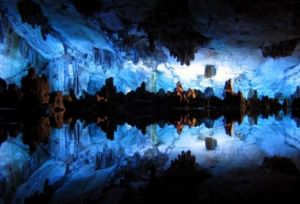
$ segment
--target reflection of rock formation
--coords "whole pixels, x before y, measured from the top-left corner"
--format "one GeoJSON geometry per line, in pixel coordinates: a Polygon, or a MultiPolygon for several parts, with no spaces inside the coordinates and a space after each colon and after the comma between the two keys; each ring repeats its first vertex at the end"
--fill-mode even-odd
{"type": "Polygon", "coordinates": [[[107,138],[111,140],[115,139],[114,138],[114,131],[116,130],[117,126],[116,122],[114,118],[115,117],[111,117],[107,120],[105,120],[99,124],[99,125],[104,132],[106,132],[107,138]]]}
{"type": "Polygon", "coordinates": [[[238,93],[234,93],[232,87],[231,80],[227,80],[225,84],[224,91],[224,107],[225,111],[224,116],[224,124],[226,132],[228,135],[232,135],[232,129],[234,121],[238,121],[240,123],[242,122],[243,118],[246,113],[247,108],[245,99],[240,91],[238,93]]]}
{"type": "Polygon", "coordinates": [[[217,146],[217,140],[211,137],[206,137],[205,140],[205,145],[207,150],[215,150],[215,149],[217,146]]]}
{"type": "Polygon", "coordinates": [[[52,118],[51,123],[52,127],[59,128],[61,128],[65,122],[64,119],[64,112],[62,111],[58,111],[60,112],[53,112],[51,116],[51,120],[52,118]]]}
{"type": "Polygon", "coordinates": [[[183,121],[178,121],[176,125],[177,133],[180,135],[181,134],[184,127],[184,125],[183,121]]]}
{"type": "Polygon", "coordinates": [[[291,159],[284,157],[274,156],[269,158],[265,157],[263,161],[263,167],[271,170],[277,172],[284,173],[282,174],[298,175],[299,173],[299,172],[296,166],[291,159]]]}
{"type": "Polygon", "coordinates": [[[193,203],[197,197],[198,192],[194,190],[198,187],[197,186],[210,177],[210,173],[200,167],[198,163],[196,163],[196,158],[192,155],[190,151],[182,152],[175,160],[171,161],[170,167],[157,175],[155,165],[151,172],[151,176],[150,180],[144,189],[138,193],[127,193],[122,199],[127,203],[132,203],[138,198],[141,203],[171,203],[182,202],[193,203]]]}
{"type": "Polygon", "coordinates": [[[48,142],[50,135],[50,131],[51,125],[50,127],[50,122],[49,118],[45,117],[42,117],[34,121],[26,121],[28,122],[24,123],[23,134],[23,139],[24,143],[29,145],[31,150],[35,150],[37,146],[41,143],[45,144],[46,143],[48,142]]]}
{"type": "MultiPolygon", "coordinates": [[[[3,82],[2,89],[1,98],[9,99],[7,103],[11,105],[15,103],[13,107],[18,108],[16,104],[20,104],[27,109],[19,114],[15,119],[20,120],[26,115],[35,120],[41,116],[45,116],[49,117],[53,127],[62,127],[65,122],[71,124],[79,119],[84,120],[88,123],[94,122],[106,133],[108,138],[113,139],[117,125],[127,123],[140,129],[144,135],[148,126],[154,123],[159,123],[163,121],[167,123],[173,124],[176,128],[179,135],[185,126],[193,127],[205,123],[205,127],[212,128],[215,120],[224,114],[224,124],[227,135],[231,135],[234,122],[241,123],[246,113],[254,124],[261,113],[265,118],[271,115],[276,115],[283,107],[278,100],[266,97],[257,98],[257,91],[250,90],[246,101],[240,91],[234,94],[230,79],[227,81],[224,87],[224,100],[214,96],[212,88],[207,88],[204,93],[199,90],[189,88],[186,92],[183,89],[182,84],[178,82],[173,92],[164,92],[154,93],[147,91],[144,83],[134,91],[130,91],[127,95],[117,92],[113,82],[113,78],[107,79],[104,87],[94,95],[89,94],[85,94],[79,99],[76,98],[74,91],[70,90],[70,95],[63,96],[61,92],[54,92],[49,95],[49,86],[44,77],[37,77],[35,73],[34,69],[30,69],[27,76],[22,79],[22,91],[14,85],[9,85],[9,89],[5,89],[6,85],[3,82]],[[28,110],[31,111],[29,115],[28,110]]],[[[293,100],[294,108],[293,115],[296,116],[295,108],[298,108],[297,100],[293,100]]],[[[4,139],[6,134],[2,134],[4,139]]]]}

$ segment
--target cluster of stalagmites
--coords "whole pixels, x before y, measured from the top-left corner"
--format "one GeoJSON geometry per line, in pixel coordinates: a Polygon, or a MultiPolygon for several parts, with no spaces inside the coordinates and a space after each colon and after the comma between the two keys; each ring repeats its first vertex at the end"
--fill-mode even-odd
{"type": "Polygon", "coordinates": [[[9,84],[7,87],[7,83],[4,80],[0,79],[0,91],[1,101],[0,103],[1,107],[19,108],[23,110],[32,110],[42,113],[39,111],[44,111],[44,113],[51,114],[56,112],[65,111],[63,96],[61,92],[54,92],[50,93],[50,89],[47,77],[43,76],[40,77],[36,75],[34,68],[30,68],[27,75],[22,78],[21,85],[21,89],[14,84],[9,84]]]}
{"type": "MultiPolygon", "coordinates": [[[[13,84],[8,85],[4,80],[0,80],[0,107],[3,109],[11,108],[15,109],[15,113],[6,115],[8,118],[12,115],[19,117],[18,120],[25,126],[22,128],[18,125],[13,127],[9,126],[6,131],[0,130],[1,141],[5,140],[8,131],[11,136],[15,135],[22,129],[24,137],[25,143],[30,145],[34,150],[38,143],[46,143],[50,134],[50,127],[61,127],[65,123],[73,124],[77,119],[81,119],[89,123],[95,123],[106,133],[109,139],[113,139],[117,125],[127,123],[140,129],[144,135],[146,132],[146,127],[154,123],[161,124],[173,124],[176,128],[179,135],[185,126],[194,127],[203,123],[210,128],[213,126],[213,121],[224,114],[224,127],[228,135],[232,135],[232,129],[234,122],[242,122],[244,116],[247,115],[256,123],[259,115],[266,117],[270,115],[277,115],[282,108],[287,112],[286,107],[292,106],[292,112],[296,120],[299,116],[300,92],[299,86],[295,93],[291,98],[292,102],[288,99],[284,100],[283,104],[279,103],[278,98],[270,98],[266,96],[258,98],[256,90],[250,90],[246,101],[241,92],[234,93],[230,79],[227,81],[224,87],[224,100],[214,96],[212,88],[208,88],[203,92],[193,89],[184,90],[179,81],[173,91],[164,92],[162,89],[155,93],[147,91],[145,83],[142,83],[139,88],[126,94],[118,92],[113,82],[113,78],[106,79],[105,85],[94,95],[86,93],[79,99],[75,96],[74,92],[70,89],[70,94],[65,96],[60,92],[50,92],[49,84],[45,76],[37,76],[33,68],[31,68],[26,76],[22,79],[20,88],[13,84]]],[[[217,144],[208,137],[206,143],[207,149],[214,149],[217,144]]]]}
{"type": "Polygon", "coordinates": [[[0,140],[4,141],[7,136],[7,132],[8,132],[10,136],[16,136],[22,129],[24,143],[28,144],[33,151],[37,145],[41,143],[47,143],[50,135],[50,127],[63,127],[65,109],[63,96],[61,92],[54,92],[50,93],[50,88],[48,83],[48,79],[44,76],[37,76],[34,69],[30,68],[27,75],[21,79],[21,88],[19,88],[14,84],[7,84],[4,80],[0,79],[0,108],[4,109],[3,115],[8,122],[16,118],[24,123],[22,128],[20,124],[13,126],[9,126],[0,135],[0,140]],[[14,111],[11,114],[8,110],[14,111]]]}

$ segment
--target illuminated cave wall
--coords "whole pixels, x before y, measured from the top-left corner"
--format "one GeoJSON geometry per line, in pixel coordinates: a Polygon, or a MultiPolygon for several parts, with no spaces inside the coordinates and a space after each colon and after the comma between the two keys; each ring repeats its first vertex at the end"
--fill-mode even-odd
{"type": "Polygon", "coordinates": [[[40,56],[38,52],[28,45],[28,43],[14,31],[10,23],[3,12],[0,12],[0,77],[5,79],[10,83],[15,83],[19,84],[21,77],[25,75],[27,67],[30,65],[37,67],[41,67],[45,60],[40,56]]]}
{"type": "Polygon", "coordinates": [[[1,12],[0,25],[0,77],[18,85],[21,77],[25,75],[28,67],[33,66],[37,68],[39,74],[44,74],[48,77],[53,91],[62,91],[67,94],[69,89],[74,89],[79,96],[85,91],[93,93],[103,86],[105,79],[109,77],[114,77],[114,82],[118,91],[127,92],[136,88],[145,80],[148,90],[157,92],[160,88],[172,91],[177,81],[181,81],[185,88],[195,88],[203,90],[207,87],[212,87],[216,95],[221,96],[225,81],[232,78],[235,90],[241,90],[246,97],[249,89],[257,89],[259,94],[272,96],[279,92],[287,96],[294,92],[299,81],[300,73],[299,56],[299,45],[290,56],[274,59],[270,57],[264,57],[260,48],[253,46],[245,46],[230,42],[225,38],[218,36],[214,39],[204,48],[200,48],[189,66],[181,65],[175,58],[170,56],[169,50],[159,43],[156,44],[156,49],[154,53],[148,52],[148,42],[143,31],[139,31],[133,26],[127,33],[139,40],[128,48],[119,32],[124,26],[119,18],[113,12],[104,12],[94,18],[83,17],[71,4],[64,8],[59,4],[49,0],[38,3],[43,13],[47,17],[51,30],[45,38],[39,25],[32,26],[22,20],[17,8],[17,0],[1,1],[2,8],[5,12],[1,12]],[[216,65],[216,75],[210,78],[205,78],[205,65],[216,65]],[[107,32],[108,28],[113,31],[107,32]]]}

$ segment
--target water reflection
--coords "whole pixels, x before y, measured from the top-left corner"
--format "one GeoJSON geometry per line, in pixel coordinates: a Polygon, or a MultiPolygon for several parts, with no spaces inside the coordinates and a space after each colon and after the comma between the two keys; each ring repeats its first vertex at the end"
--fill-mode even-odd
{"type": "Polygon", "coordinates": [[[201,166],[209,169],[213,174],[221,174],[234,168],[255,166],[260,164],[265,156],[279,155],[295,159],[299,154],[300,147],[299,122],[298,118],[279,114],[267,117],[261,117],[254,118],[246,115],[242,120],[229,120],[226,116],[214,117],[218,114],[210,113],[209,117],[198,117],[204,113],[200,111],[192,114],[178,114],[164,120],[147,117],[134,118],[127,122],[116,117],[111,121],[111,116],[99,117],[93,122],[76,120],[61,124],[59,128],[51,127],[53,121],[45,116],[33,121],[9,123],[2,127],[2,135],[7,134],[0,147],[0,169],[1,194],[7,200],[12,200],[16,203],[22,203],[25,197],[43,189],[46,179],[55,189],[52,200],[62,198],[69,199],[67,195],[74,195],[83,196],[101,187],[112,178],[121,166],[130,161],[133,166],[141,162],[138,155],[142,158],[157,158],[154,160],[160,161],[161,168],[167,167],[171,159],[175,158],[182,151],[191,150],[201,166]],[[82,186],[79,191],[78,185],[82,186]]]}

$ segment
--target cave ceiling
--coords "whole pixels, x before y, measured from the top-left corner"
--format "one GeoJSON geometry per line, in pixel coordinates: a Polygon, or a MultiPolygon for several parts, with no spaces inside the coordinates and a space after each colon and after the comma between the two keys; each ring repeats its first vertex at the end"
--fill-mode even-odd
{"type": "Polygon", "coordinates": [[[281,57],[292,55],[297,48],[299,40],[300,20],[299,15],[300,2],[296,0],[282,1],[271,0],[261,1],[257,0],[251,1],[225,0],[158,0],[154,1],[142,0],[91,0],[87,1],[81,0],[64,0],[60,1],[40,0],[1,0],[1,9],[8,17],[16,33],[25,38],[29,38],[27,34],[37,27],[40,26],[40,35],[27,40],[31,45],[47,57],[47,52],[56,57],[64,54],[70,50],[82,51],[94,47],[114,51],[111,39],[115,36],[122,41],[118,46],[138,46],[139,42],[148,45],[143,48],[144,55],[150,55],[158,49],[164,47],[183,64],[189,65],[194,58],[196,52],[201,48],[206,48],[218,51],[219,48],[214,46],[216,41],[219,46],[223,44],[238,47],[251,47],[260,49],[264,57],[281,57]],[[80,47],[76,45],[77,41],[87,41],[80,47]],[[21,23],[29,24],[20,26],[21,23]]]}

